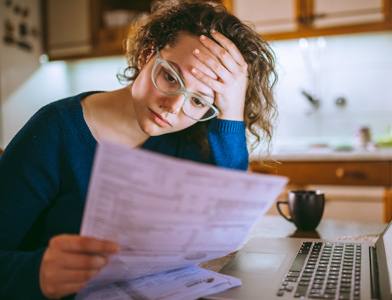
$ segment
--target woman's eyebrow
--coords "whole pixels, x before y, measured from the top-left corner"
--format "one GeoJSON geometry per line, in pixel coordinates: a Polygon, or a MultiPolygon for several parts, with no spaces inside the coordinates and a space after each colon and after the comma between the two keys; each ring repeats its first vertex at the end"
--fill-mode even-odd
{"type": "MultiPolygon", "coordinates": [[[[178,64],[172,61],[166,61],[175,68],[176,71],[180,77],[183,82],[185,83],[186,81],[181,68],[180,68],[178,64]]],[[[201,91],[197,91],[197,93],[210,98],[214,99],[214,96],[210,94],[205,93],[201,91]]]]}

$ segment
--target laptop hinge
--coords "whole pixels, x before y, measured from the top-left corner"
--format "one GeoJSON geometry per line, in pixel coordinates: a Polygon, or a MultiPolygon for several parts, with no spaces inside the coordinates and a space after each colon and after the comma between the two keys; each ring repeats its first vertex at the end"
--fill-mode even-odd
{"type": "Polygon", "coordinates": [[[371,291],[372,299],[380,299],[379,277],[378,267],[376,249],[375,247],[369,247],[370,268],[371,284],[371,291]]]}

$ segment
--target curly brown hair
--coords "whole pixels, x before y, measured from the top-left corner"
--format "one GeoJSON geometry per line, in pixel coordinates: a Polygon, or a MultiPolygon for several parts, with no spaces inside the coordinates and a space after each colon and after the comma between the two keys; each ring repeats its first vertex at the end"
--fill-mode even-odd
{"type": "MultiPolygon", "coordinates": [[[[129,66],[125,69],[123,74],[117,76],[120,81],[133,81],[138,77],[145,62],[144,58],[149,57],[155,46],[162,48],[167,45],[175,46],[181,35],[186,34],[197,36],[204,35],[214,40],[209,32],[213,29],[221,33],[233,42],[238,48],[248,65],[248,87],[246,92],[244,118],[249,143],[249,135],[253,136],[254,141],[249,145],[252,152],[263,140],[269,150],[273,129],[273,122],[277,115],[276,105],[273,95],[273,89],[277,80],[277,73],[275,69],[275,57],[274,53],[268,44],[251,26],[246,24],[230,13],[221,5],[216,6],[198,1],[189,1],[180,0],[175,3],[171,1],[158,2],[153,6],[151,14],[145,25],[141,27],[125,41],[126,55],[129,66]]],[[[205,156],[208,152],[208,142],[205,134],[209,121],[199,122],[179,133],[184,136],[199,143],[205,156]]]]}

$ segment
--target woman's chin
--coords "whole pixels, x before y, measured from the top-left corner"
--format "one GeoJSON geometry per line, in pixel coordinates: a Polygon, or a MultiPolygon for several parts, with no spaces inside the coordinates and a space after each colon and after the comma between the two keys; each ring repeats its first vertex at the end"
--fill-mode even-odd
{"type": "Polygon", "coordinates": [[[163,128],[153,122],[148,120],[148,121],[141,123],[139,121],[139,125],[142,131],[146,134],[150,136],[157,136],[168,133],[173,132],[169,129],[171,128],[163,128]]]}

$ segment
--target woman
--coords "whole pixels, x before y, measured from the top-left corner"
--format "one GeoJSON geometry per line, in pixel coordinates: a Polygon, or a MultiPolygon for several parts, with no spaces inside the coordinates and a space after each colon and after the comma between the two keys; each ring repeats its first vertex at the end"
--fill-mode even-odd
{"type": "Polygon", "coordinates": [[[255,32],[221,7],[181,2],[177,4],[165,4],[155,8],[148,23],[128,42],[127,55],[129,67],[121,78],[131,83],[124,88],[111,92],[89,92],[51,103],[37,112],[8,145],[0,161],[0,233],[0,277],[0,299],[33,299],[60,298],[77,292],[108,263],[108,256],[121,250],[115,243],[78,236],[96,144],[104,139],[131,147],[147,149],[177,157],[232,168],[246,170],[248,166],[246,130],[255,137],[256,145],[264,135],[268,143],[271,137],[271,118],[275,110],[273,101],[271,76],[275,75],[273,55],[266,42],[255,32]]]}

